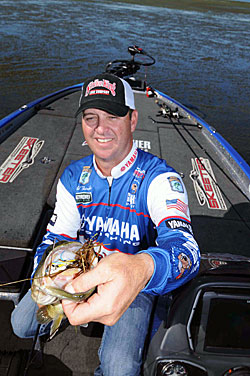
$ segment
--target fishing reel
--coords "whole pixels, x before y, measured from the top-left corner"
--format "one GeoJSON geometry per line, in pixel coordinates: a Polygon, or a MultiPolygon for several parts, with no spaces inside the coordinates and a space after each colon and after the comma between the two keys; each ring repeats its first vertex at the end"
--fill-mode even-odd
{"type": "Polygon", "coordinates": [[[108,63],[105,68],[105,73],[108,73],[113,74],[121,78],[129,76],[133,76],[141,67],[142,66],[149,66],[154,64],[155,63],[155,59],[142,49],[135,45],[134,46],[130,46],[128,47],[128,51],[131,55],[132,56],[131,60],[125,60],[117,59],[119,60],[114,60],[108,63]],[[135,55],[142,55],[146,57],[150,61],[136,61],[135,59],[135,55]]]}

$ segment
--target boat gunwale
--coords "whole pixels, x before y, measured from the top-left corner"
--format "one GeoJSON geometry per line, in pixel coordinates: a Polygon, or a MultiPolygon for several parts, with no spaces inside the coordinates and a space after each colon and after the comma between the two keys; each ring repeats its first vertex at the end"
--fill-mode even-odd
{"type": "Polygon", "coordinates": [[[218,143],[223,147],[236,163],[238,166],[243,172],[249,180],[249,194],[250,192],[250,167],[240,154],[234,149],[232,145],[229,144],[223,136],[218,133],[216,129],[212,127],[204,120],[181,103],[166,94],[161,92],[156,89],[155,90],[159,95],[168,100],[176,104],[177,105],[191,116],[202,126],[208,131],[211,137],[215,138],[218,143]]]}

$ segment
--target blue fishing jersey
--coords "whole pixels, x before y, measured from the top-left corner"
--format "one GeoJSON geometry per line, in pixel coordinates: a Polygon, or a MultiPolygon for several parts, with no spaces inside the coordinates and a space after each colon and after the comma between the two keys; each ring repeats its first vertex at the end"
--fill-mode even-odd
{"type": "Polygon", "coordinates": [[[134,146],[126,158],[118,165],[113,168],[110,177],[103,176],[97,166],[93,154],[72,163],[65,169],[58,183],[55,209],[42,243],[37,249],[34,262],[34,271],[37,266],[45,249],[55,241],[65,240],[69,241],[76,240],[83,242],[93,237],[102,244],[100,256],[104,257],[116,252],[131,254],[142,252],[148,253],[154,260],[154,272],[143,292],[159,295],[169,292],[195,276],[198,271],[200,256],[198,246],[193,236],[189,212],[187,192],[179,174],[163,160],[151,154],[138,149],[134,146]]]}

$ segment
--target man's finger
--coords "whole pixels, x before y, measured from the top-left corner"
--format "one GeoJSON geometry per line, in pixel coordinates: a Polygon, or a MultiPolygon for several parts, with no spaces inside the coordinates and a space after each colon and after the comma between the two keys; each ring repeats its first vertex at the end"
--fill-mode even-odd
{"type": "Polygon", "coordinates": [[[76,303],[65,299],[62,301],[63,309],[71,324],[74,325],[79,325],[88,322],[93,321],[97,321],[103,323],[103,319],[106,313],[108,314],[107,310],[103,306],[103,301],[97,293],[92,296],[85,302],[76,303]]]}
{"type": "Polygon", "coordinates": [[[76,292],[82,292],[87,291],[101,284],[108,282],[110,278],[108,272],[106,272],[106,268],[101,265],[101,267],[99,267],[99,263],[95,268],[85,273],[80,275],[74,279],[68,284],[66,286],[65,290],[69,292],[75,293],[76,292]],[[69,290],[71,289],[72,291],[69,290]]]}

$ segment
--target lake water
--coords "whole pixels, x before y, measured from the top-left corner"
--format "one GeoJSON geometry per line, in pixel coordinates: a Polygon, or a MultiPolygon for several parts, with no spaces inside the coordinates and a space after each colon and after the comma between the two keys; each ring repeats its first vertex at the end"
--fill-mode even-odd
{"type": "Polygon", "coordinates": [[[169,0],[156,2],[159,6],[152,6],[153,1],[136,1],[140,4],[133,4],[129,1],[41,0],[0,0],[0,13],[0,80],[1,84],[0,101],[0,118],[24,104],[49,93],[83,81],[87,76],[103,71],[106,63],[113,59],[128,58],[127,47],[132,44],[137,44],[156,58],[156,64],[147,69],[148,82],[160,90],[180,101],[195,111],[220,132],[250,164],[250,112],[249,108],[250,90],[250,2],[221,1],[203,1],[201,6],[195,6],[200,2],[184,0],[178,1],[169,0]]]}

